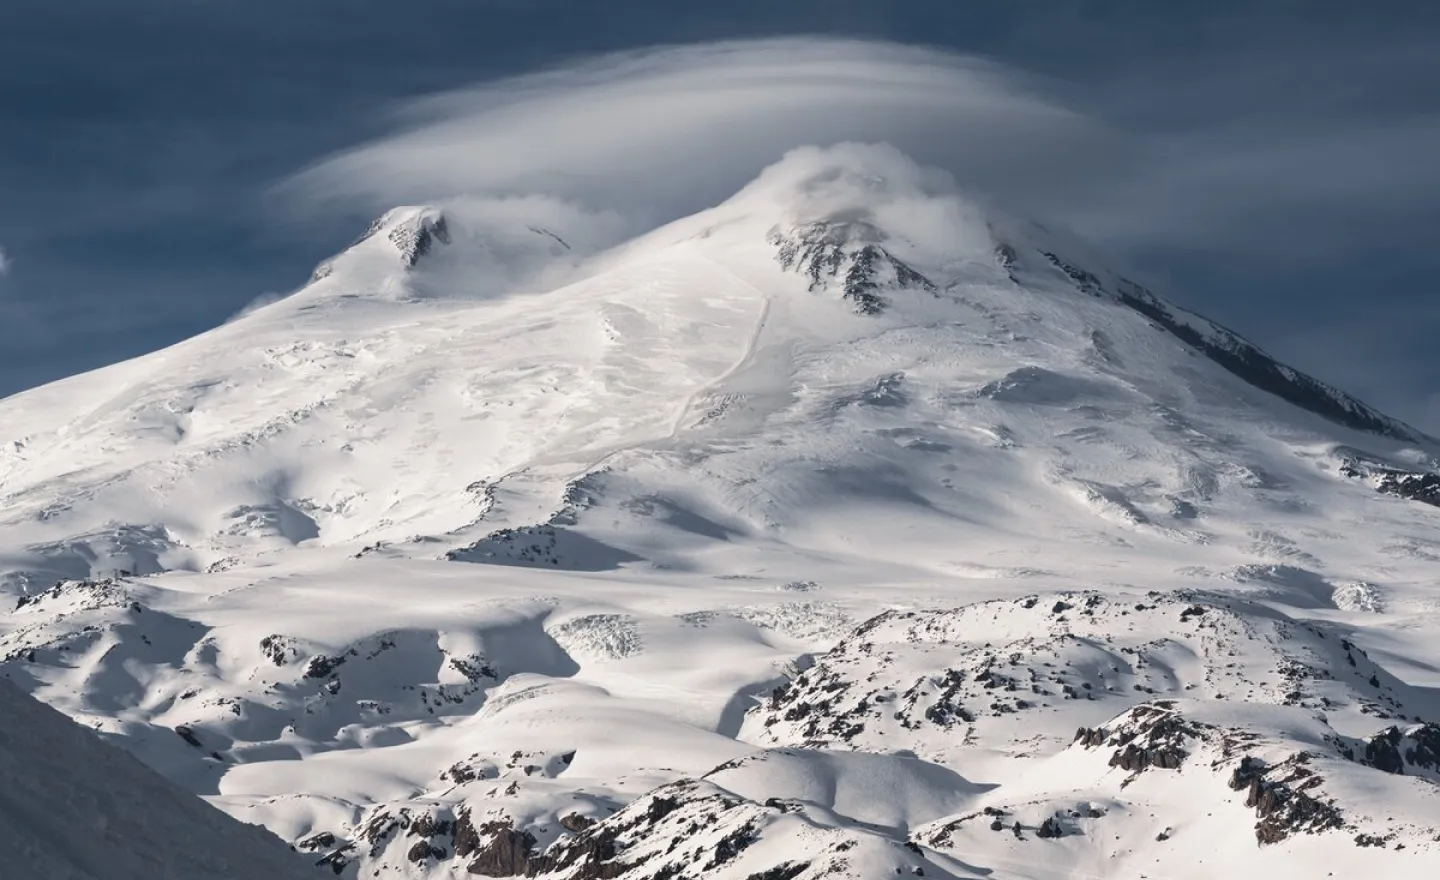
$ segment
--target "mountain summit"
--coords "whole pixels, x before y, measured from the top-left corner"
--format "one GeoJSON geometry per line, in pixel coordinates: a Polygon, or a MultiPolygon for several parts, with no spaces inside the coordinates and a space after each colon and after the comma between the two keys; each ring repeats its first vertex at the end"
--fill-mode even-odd
{"type": "Polygon", "coordinates": [[[1435,440],[1270,357],[1253,343],[1164,299],[1061,234],[1002,216],[885,146],[798,149],[721,205],[637,235],[620,235],[616,219],[531,199],[392,210],[294,295],[163,351],[0,401],[0,587],[17,605],[0,623],[0,657],[37,695],[76,716],[109,719],[140,758],[223,808],[259,817],[328,870],[344,875],[809,878],[845,876],[1207,876],[1237,870],[1308,879],[1315,869],[1419,872],[1435,864],[1433,606],[1428,587],[1440,549],[1435,440]]]}
{"type": "MultiPolygon", "coordinates": [[[[296,545],[411,545],[428,557],[473,546],[498,529],[542,527],[569,511],[572,485],[636,479],[737,539],[795,527],[876,494],[912,527],[954,529],[974,504],[998,509],[1070,507],[1131,521],[1152,536],[1208,536],[1207,513],[1226,500],[1237,468],[1279,431],[1310,447],[1357,448],[1374,467],[1421,473],[1435,441],[1333,388],[1275,361],[1254,345],[1092,261],[1038,227],[988,218],[946,182],[885,148],[844,146],[792,154],[727,203],[594,255],[575,250],[566,231],[430,208],[394,209],[292,297],[163,352],[18,396],[0,404],[10,434],[0,466],[11,549],[1,558],[12,592],[42,588],[57,579],[224,567],[296,545]]],[[[602,558],[651,557],[610,534],[602,558]]],[[[1353,491],[1334,452],[1321,454],[1339,492],[1353,491]]],[[[1256,466],[1271,474],[1314,465],[1285,455],[1256,466]]],[[[681,529],[674,550],[706,536],[681,529]]],[[[596,501],[623,505],[626,489],[596,501]]],[[[976,525],[1004,528],[1008,515],[976,525]]]]}

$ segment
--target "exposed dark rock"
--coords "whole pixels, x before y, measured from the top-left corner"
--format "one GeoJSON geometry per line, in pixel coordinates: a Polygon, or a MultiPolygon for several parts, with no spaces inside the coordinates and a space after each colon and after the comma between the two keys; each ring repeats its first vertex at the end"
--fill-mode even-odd
{"type": "Polygon", "coordinates": [[[423,863],[429,859],[443,859],[446,854],[445,850],[431,845],[428,840],[422,839],[415,842],[407,852],[406,859],[413,863],[423,863]]]}
{"type": "Polygon", "coordinates": [[[333,847],[336,845],[336,838],[333,833],[327,832],[320,832],[300,841],[296,844],[298,848],[307,851],[316,851],[333,847]]]}
{"type": "Polygon", "coordinates": [[[408,831],[409,835],[428,838],[453,835],[455,823],[450,820],[440,818],[430,813],[423,813],[411,822],[408,831]]]}
{"type": "Polygon", "coordinates": [[[745,880],[793,880],[810,867],[811,862],[786,862],[764,871],[750,874],[745,880]]]}
{"type": "Polygon", "coordinates": [[[571,246],[562,238],[558,235],[551,231],[543,228],[532,226],[527,226],[527,229],[534,234],[549,238],[562,247],[566,251],[572,250],[571,246]]]}
{"type": "Polygon", "coordinates": [[[193,729],[185,725],[180,725],[175,728],[175,732],[189,745],[196,748],[202,748],[202,744],[194,732],[193,729]]]}
{"type": "Polygon", "coordinates": [[[747,823],[724,837],[717,843],[714,855],[704,868],[708,871],[724,866],[736,858],[756,840],[756,829],[752,824],[747,823]]]}
{"type": "Polygon", "coordinates": [[[1317,800],[1305,793],[1279,784],[1265,790],[1257,801],[1256,812],[1261,818],[1256,827],[1257,840],[1263,844],[1277,843],[1298,832],[1311,833],[1342,827],[1343,823],[1337,810],[1332,806],[1317,800]]]}
{"type": "Polygon", "coordinates": [[[646,817],[652,824],[660,821],[679,808],[679,802],[674,798],[661,796],[653,798],[646,812],[646,817]]]}
{"type": "Polygon", "coordinates": [[[1174,709],[1172,700],[1140,704],[1114,721],[1109,729],[1079,728],[1073,741],[1088,749],[1108,744],[1116,745],[1108,764],[1134,774],[1151,768],[1174,770],[1180,768],[1188,754],[1184,744],[1188,740],[1198,738],[1203,732],[1200,726],[1186,719],[1174,709]]]}
{"type": "Polygon", "coordinates": [[[563,510],[545,523],[497,530],[467,546],[446,551],[445,558],[457,562],[509,565],[595,571],[606,570],[625,563],[638,561],[640,557],[612,545],[606,544],[565,527],[563,523],[573,521],[563,510]]]}
{"type": "Polygon", "coordinates": [[[536,839],[529,832],[516,830],[511,821],[489,821],[478,829],[478,839],[489,841],[478,845],[474,851],[474,857],[466,869],[468,873],[494,877],[511,877],[532,874],[532,864],[536,839]]]}
{"type": "Polygon", "coordinates": [[[449,244],[451,240],[448,223],[444,215],[436,213],[426,213],[398,224],[391,230],[387,237],[396,247],[400,254],[402,264],[407,268],[412,268],[438,244],[449,244]]]}
{"type": "Polygon", "coordinates": [[[298,650],[289,637],[277,634],[272,635],[262,638],[259,644],[262,654],[268,658],[277,666],[284,666],[298,657],[298,650]]]}
{"type": "Polygon", "coordinates": [[[498,679],[498,675],[492,667],[481,658],[474,656],[451,656],[447,662],[449,666],[459,672],[472,682],[476,682],[483,678],[494,680],[498,679]]]}
{"type": "Polygon", "coordinates": [[[1110,761],[1110,766],[1117,766],[1129,772],[1139,772],[1152,767],[1174,770],[1180,768],[1186,755],[1184,749],[1174,748],[1144,748],[1130,743],[1114,754],[1110,761]]]}
{"type": "Polygon", "coordinates": [[[1079,743],[1083,746],[1089,748],[1096,747],[1105,743],[1108,733],[1102,728],[1090,728],[1082,727],[1077,730],[1073,741],[1079,743]]]}
{"type": "Polygon", "coordinates": [[[1417,770],[1430,772],[1426,775],[1440,774],[1440,724],[1424,723],[1403,730],[1395,725],[1366,738],[1365,751],[1361,762],[1388,773],[1405,774],[1408,768],[1412,773],[1417,770]]]}
{"type": "Polygon", "coordinates": [[[309,660],[303,673],[303,677],[307,679],[316,679],[325,678],[329,676],[348,660],[348,655],[343,654],[339,656],[333,657],[321,654],[313,657],[309,660]]]}
{"type": "Polygon", "coordinates": [[[373,857],[378,856],[383,851],[390,840],[410,825],[410,811],[403,808],[394,813],[386,809],[373,813],[356,835],[356,839],[369,844],[369,855],[373,857]]]}
{"type": "Polygon", "coordinates": [[[583,816],[577,813],[571,813],[563,817],[559,820],[562,827],[571,832],[578,832],[586,830],[596,824],[595,820],[591,818],[583,816]]]}
{"type": "Polygon", "coordinates": [[[1230,777],[1229,784],[1233,790],[1246,790],[1246,806],[1254,809],[1258,818],[1255,828],[1257,841],[1263,845],[1277,843],[1297,833],[1311,834],[1344,827],[1344,822],[1338,809],[1312,794],[1322,785],[1324,780],[1307,767],[1311,759],[1308,753],[1300,752],[1286,760],[1268,767],[1261,760],[1248,756],[1242,758],[1230,777]]]}
{"type": "Polygon", "coordinates": [[[1095,296],[1100,296],[1104,291],[1103,283],[1095,274],[1065,261],[1052,252],[1043,252],[1045,257],[1057,268],[1066,274],[1082,292],[1095,296]]]}
{"type": "Polygon", "coordinates": [[[1233,770],[1228,784],[1231,789],[1237,791],[1251,788],[1255,781],[1263,777],[1265,767],[1260,761],[1249,756],[1244,756],[1233,770]]]}
{"type": "Polygon", "coordinates": [[[348,844],[343,847],[330,852],[316,862],[317,867],[328,867],[332,869],[333,874],[337,876],[341,875],[354,859],[350,854],[353,849],[353,844],[348,844]]]}
{"type": "MultiPolygon", "coordinates": [[[[50,588],[37,593],[28,593],[19,597],[15,606],[16,610],[63,596],[79,597],[79,610],[93,610],[104,607],[127,607],[133,612],[139,613],[143,606],[126,598],[122,584],[112,577],[98,580],[85,579],[56,581],[50,588]]],[[[129,576],[129,572],[120,572],[120,576],[129,576]]]]}
{"type": "Polygon", "coordinates": [[[563,871],[574,871],[574,880],[610,880],[624,874],[631,866],[616,859],[618,834],[615,830],[602,824],[587,829],[572,840],[563,840],[554,845],[547,854],[535,860],[532,866],[534,875],[563,871]]]}
{"type": "Polygon", "coordinates": [[[1440,475],[1428,472],[1403,470],[1378,463],[1356,455],[1344,458],[1338,470],[1344,476],[1368,481],[1380,493],[1440,507],[1440,475]]]}
{"type": "Polygon", "coordinates": [[[933,292],[936,286],[926,277],[895,257],[881,243],[885,236],[871,224],[860,221],[838,223],[812,223],[784,232],[777,228],[770,231],[769,242],[777,248],[777,258],[784,269],[797,271],[809,278],[809,289],[816,292],[836,283],[845,299],[849,300],[859,314],[879,314],[885,306],[882,290],[914,288],[933,292]]]}
{"type": "Polygon", "coordinates": [[[1363,762],[1384,772],[1394,774],[1404,774],[1405,761],[1400,749],[1402,734],[1398,728],[1393,726],[1366,739],[1363,762]]]}
{"type": "MultiPolygon", "coordinates": [[[[466,872],[473,875],[497,877],[533,877],[565,872],[573,880],[612,880],[630,869],[631,865],[616,861],[618,833],[617,828],[574,814],[564,817],[560,823],[576,836],[558,841],[544,854],[535,851],[537,840],[529,831],[518,830],[510,820],[490,821],[476,827],[469,810],[462,810],[453,824],[454,857],[467,861],[466,872]]],[[[444,827],[433,822],[426,830],[434,830],[444,827]]],[[[420,852],[416,845],[411,852],[420,852]]]]}
{"type": "MultiPolygon", "coordinates": [[[[1115,602],[1094,593],[1066,593],[1055,596],[1000,600],[945,612],[882,614],[864,624],[752,710],[769,739],[787,744],[826,748],[842,745],[877,747],[876,733],[896,728],[910,732],[926,726],[953,728],[964,737],[990,723],[987,718],[1053,708],[1063,700],[1092,700],[1113,697],[1113,689],[1101,670],[1072,666],[1062,657],[1086,650],[1089,639],[1115,653],[1129,655],[1126,686],[1142,694],[1158,694],[1175,689],[1144,657],[1149,646],[1127,644],[1126,627],[1106,630],[1095,624],[1139,613],[1164,616],[1164,625],[1175,626],[1175,617],[1189,610],[1191,620],[1203,617],[1206,631],[1221,632],[1227,640],[1252,638],[1232,610],[1197,602],[1198,595],[1175,593],[1151,603],[1115,602]],[[1020,639],[1008,645],[977,645],[958,637],[957,623],[1009,605],[1032,612],[1037,626],[1055,627],[1046,639],[1020,639]],[[879,626],[892,638],[936,651],[934,668],[881,679],[896,665],[893,652],[871,642],[879,626]],[[1074,621],[1063,626],[1054,610],[1059,603],[1074,621]],[[1031,662],[1039,654],[1059,662],[1031,662]],[[939,649],[953,644],[951,654],[939,649]],[[1199,616],[1194,608],[1208,609],[1199,616]]],[[[1128,743],[1116,740],[1117,729],[1107,724],[1105,729],[1076,733],[1076,740],[1088,748],[1104,743],[1122,749],[1128,743]]],[[[1178,749],[1151,753],[1147,766],[1176,767],[1187,748],[1177,740],[1178,749]]],[[[1313,677],[1317,672],[1307,667],[1296,675],[1313,677]]],[[[1198,636],[1193,625],[1182,636],[1188,639],[1198,636]]]]}
{"type": "Polygon", "coordinates": [[[481,777],[481,773],[472,766],[464,762],[457,762],[441,774],[442,778],[448,779],[457,784],[462,784],[473,781],[481,777]]]}
{"type": "Polygon", "coordinates": [[[454,823],[454,853],[457,858],[465,858],[479,850],[482,842],[478,831],[472,822],[469,810],[462,810],[454,823]]]}

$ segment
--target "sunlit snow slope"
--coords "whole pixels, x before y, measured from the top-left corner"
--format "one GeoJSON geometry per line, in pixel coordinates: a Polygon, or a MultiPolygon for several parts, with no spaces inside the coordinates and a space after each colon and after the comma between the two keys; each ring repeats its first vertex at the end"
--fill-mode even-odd
{"type": "Polygon", "coordinates": [[[1438,444],[1116,273],[1066,236],[999,216],[887,148],[851,145],[794,152],[725,204],[610,248],[581,214],[397,208],[292,296],[161,352],[0,401],[0,581],[14,609],[0,618],[3,673],[55,707],[111,733],[153,767],[246,821],[262,822],[341,876],[653,878],[972,877],[1209,877],[1238,870],[1268,877],[1420,876],[1440,868],[1440,617],[1432,585],[1440,550],[1438,444]]]}

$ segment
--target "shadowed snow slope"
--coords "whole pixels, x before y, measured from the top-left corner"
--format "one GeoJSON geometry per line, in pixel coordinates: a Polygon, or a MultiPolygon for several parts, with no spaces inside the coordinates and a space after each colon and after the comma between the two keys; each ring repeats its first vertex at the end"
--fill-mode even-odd
{"type": "Polygon", "coordinates": [[[78,880],[187,880],[207,877],[234,880],[286,880],[313,876],[298,856],[263,828],[245,825],[206,805],[119,750],[50,708],[43,706],[0,677],[0,867],[6,877],[63,877],[78,880]]]}
{"type": "Polygon", "coordinates": [[[1059,234],[1000,216],[886,147],[844,145],[795,151],[721,206],[619,243],[612,218],[539,200],[396,208],[293,295],[166,350],[0,401],[0,594],[0,664],[27,691],[109,734],[151,766],[242,819],[262,823],[345,877],[534,876],[793,880],[824,876],[1209,877],[1223,871],[1312,879],[1318,869],[1421,875],[1439,865],[1435,563],[1440,561],[1435,440],[1267,357],[1257,346],[1164,300],[1059,234]]]}

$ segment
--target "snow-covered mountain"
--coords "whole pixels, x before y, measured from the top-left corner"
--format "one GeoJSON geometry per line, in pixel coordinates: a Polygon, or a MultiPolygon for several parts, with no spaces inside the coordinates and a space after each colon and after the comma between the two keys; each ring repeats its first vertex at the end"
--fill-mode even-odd
{"type": "Polygon", "coordinates": [[[293,295],[167,350],[0,400],[0,584],[16,608],[0,619],[0,661],[9,677],[242,820],[262,823],[340,876],[805,879],[816,877],[1209,877],[1224,871],[1297,879],[1369,871],[1415,876],[1440,865],[1440,659],[1432,572],[1440,554],[1435,440],[1272,358],[1250,342],[1165,300],[1063,235],[1002,216],[885,147],[797,150],[723,205],[616,244],[582,212],[424,207],[394,209],[293,295]]]}

